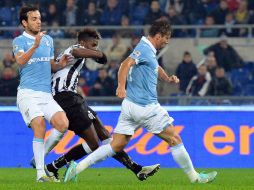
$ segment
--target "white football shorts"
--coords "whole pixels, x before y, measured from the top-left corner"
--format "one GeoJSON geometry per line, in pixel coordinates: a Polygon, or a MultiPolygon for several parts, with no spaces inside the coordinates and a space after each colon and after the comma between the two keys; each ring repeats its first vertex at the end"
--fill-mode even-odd
{"type": "Polygon", "coordinates": [[[122,134],[127,135],[133,135],[136,130],[141,127],[145,128],[150,132],[154,134],[158,134],[171,124],[173,123],[174,119],[168,115],[168,112],[158,103],[151,104],[144,106],[139,105],[132,102],[126,99],[124,99],[122,103],[121,111],[116,128],[114,129],[114,133],[122,134]]]}
{"type": "Polygon", "coordinates": [[[53,98],[52,94],[44,92],[31,90],[32,89],[19,89],[17,95],[17,106],[20,111],[25,122],[27,126],[29,126],[32,120],[37,117],[40,116],[45,117],[46,120],[50,123],[51,119],[56,112],[63,111],[63,110],[57,103],[53,98]]]}

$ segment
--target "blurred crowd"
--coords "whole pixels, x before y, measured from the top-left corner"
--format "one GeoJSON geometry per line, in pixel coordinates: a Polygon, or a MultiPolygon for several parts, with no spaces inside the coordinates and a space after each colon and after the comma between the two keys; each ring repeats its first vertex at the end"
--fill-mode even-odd
{"type": "MultiPolygon", "coordinates": [[[[182,25],[203,25],[207,26],[218,25],[225,25],[226,29],[207,28],[201,30],[201,37],[215,37],[225,35],[235,37],[247,35],[247,28],[235,29],[231,27],[240,24],[254,24],[254,0],[18,0],[14,1],[6,0],[0,0],[0,26],[18,26],[18,12],[20,7],[24,4],[34,4],[39,7],[42,15],[42,21],[45,26],[55,26],[56,29],[50,31],[50,35],[57,38],[72,37],[73,31],[63,31],[56,28],[59,26],[73,26],[96,25],[119,26],[142,25],[150,24],[155,20],[160,18],[168,20],[173,26],[182,25]]],[[[173,32],[174,37],[192,37],[196,35],[194,30],[178,29],[173,32]]],[[[7,32],[1,31],[0,37],[5,38],[13,37],[19,34],[19,31],[7,32]]],[[[102,32],[104,36],[111,35],[106,32],[102,32]]],[[[128,38],[131,32],[125,32],[128,38]]]]}
{"type": "MultiPolygon", "coordinates": [[[[180,79],[179,92],[172,94],[179,96],[198,96],[202,97],[207,96],[254,96],[254,63],[244,61],[237,52],[228,42],[226,38],[221,38],[218,42],[206,48],[203,52],[204,56],[203,60],[198,63],[195,63],[190,52],[184,52],[182,60],[178,65],[174,74],[180,79]]],[[[95,64],[94,60],[91,59],[87,59],[85,67],[81,71],[78,84],[81,88],[86,96],[115,96],[115,93],[117,85],[117,75],[120,64],[133,50],[140,39],[139,37],[133,37],[131,40],[130,46],[126,46],[119,35],[114,35],[111,43],[104,51],[108,58],[108,63],[105,65],[95,64]]],[[[17,87],[19,82],[18,75],[18,67],[11,53],[6,53],[0,65],[0,96],[15,96],[17,92],[17,87]]],[[[163,63],[159,60],[159,64],[164,67],[163,63]]]]}
{"type": "Polygon", "coordinates": [[[220,41],[204,49],[204,59],[199,63],[195,63],[193,62],[191,54],[187,51],[184,53],[182,62],[177,65],[176,74],[180,80],[179,90],[181,92],[173,95],[201,96],[199,97],[210,96],[254,96],[254,62],[246,62],[241,58],[237,52],[232,46],[228,44],[227,39],[220,39],[220,41]]]}

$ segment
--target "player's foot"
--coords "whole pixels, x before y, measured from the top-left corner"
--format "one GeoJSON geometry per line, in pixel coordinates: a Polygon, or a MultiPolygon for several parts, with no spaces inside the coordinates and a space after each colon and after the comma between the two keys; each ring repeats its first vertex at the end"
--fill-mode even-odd
{"type": "Polygon", "coordinates": [[[34,157],[30,160],[30,165],[34,168],[36,168],[36,165],[34,157]]]}
{"type": "Polygon", "coordinates": [[[206,174],[202,172],[198,174],[200,175],[199,176],[197,180],[195,181],[198,183],[207,183],[211,182],[216,178],[217,174],[217,172],[215,171],[211,172],[206,174]]]}
{"type": "Polygon", "coordinates": [[[53,172],[52,172],[48,170],[46,164],[44,167],[45,172],[47,176],[53,178],[54,182],[60,182],[58,171],[59,170],[57,170],[53,172]]]}
{"type": "Polygon", "coordinates": [[[64,175],[63,181],[65,182],[72,181],[76,182],[77,180],[77,176],[76,171],[77,163],[73,161],[71,161],[64,175]]]}
{"type": "Polygon", "coordinates": [[[36,181],[38,182],[55,182],[53,178],[51,177],[45,176],[43,176],[36,181]]]}
{"type": "Polygon", "coordinates": [[[160,169],[160,164],[156,164],[154,165],[142,167],[142,169],[137,175],[138,179],[141,181],[148,179],[146,178],[153,175],[160,169]]]}

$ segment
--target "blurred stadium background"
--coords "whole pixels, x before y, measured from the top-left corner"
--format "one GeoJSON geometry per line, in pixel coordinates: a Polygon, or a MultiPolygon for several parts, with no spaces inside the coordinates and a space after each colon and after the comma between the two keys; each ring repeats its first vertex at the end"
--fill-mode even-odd
{"type": "MultiPolygon", "coordinates": [[[[159,82],[158,91],[160,103],[167,108],[169,112],[175,119],[175,124],[182,137],[195,165],[204,168],[254,168],[253,155],[253,142],[254,122],[253,118],[254,104],[254,0],[95,0],[26,0],[20,1],[0,0],[0,121],[1,133],[0,143],[2,147],[0,154],[0,167],[28,167],[29,160],[32,156],[32,131],[27,129],[16,107],[16,99],[17,87],[19,82],[18,69],[12,54],[12,39],[22,33],[18,17],[19,8],[24,4],[36,4],[40,8],[44,30],[54,38],[56,55],[71,44],[75,43],[76,31],[88,26],[96,28],[101,34],[103,39],[100,44],[100,49],[104,51],[108,57],[108,64],[102,67],[91,60],[88,61],[80,76],[79,85],[83,90],[90,105],[94,106],[105,125],[111,130],[115,127],[119,113],[121,101],[114,96],[117,83],[117,72],[121,61],[128,56],[142,36],[147,34],[148,26],[155,20],[160,18],[169,20],[173,27],[173,33],[171,43],[158,53],[159,64],[169,73],[177,75],[181,81],[179,86],[159,82]]],[[[126,149],[135,160],[145,164],[161,163],[163,167],[176,167],[175,163],[169,157],[170,151],[167,146],[144,130],[139,130],[130,144],[126,149]]],[[[68,150],[73,145],[81,142],[69,132],[47,159],[49,161],[68,150]]],[[[107,160],[96,167],[121,167],[118,163],[107,160]]]]}

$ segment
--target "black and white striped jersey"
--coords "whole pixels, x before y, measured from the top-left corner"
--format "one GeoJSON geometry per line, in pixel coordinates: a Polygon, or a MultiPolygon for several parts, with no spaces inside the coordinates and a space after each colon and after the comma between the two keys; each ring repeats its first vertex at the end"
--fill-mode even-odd
{"type": "MultiPolygon", "coordinates": [[[[52,92],[53,96],[56,94],[60,92],[67,91],[77,92],[77,88],[78,78],[80,74],[80,72],[84,64],[86,59],[84,58],[76,58],[74,56],[72,61],[64,68],[56,72],[52,75],[52,92]]],[[[76,48],[84,48],[84,47],[78,44],[76,45],[70,46],[70,47],[60,54],[59,55],[57,59],[61,59],[59,58],[64,54],[68,54],[70,55],[73,49],[76,48]]]]}

